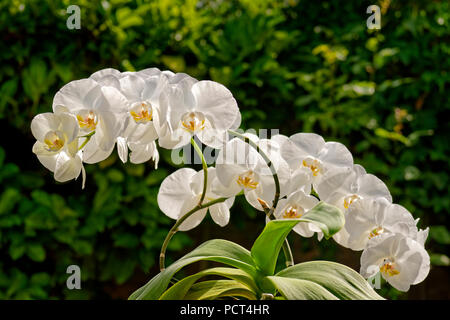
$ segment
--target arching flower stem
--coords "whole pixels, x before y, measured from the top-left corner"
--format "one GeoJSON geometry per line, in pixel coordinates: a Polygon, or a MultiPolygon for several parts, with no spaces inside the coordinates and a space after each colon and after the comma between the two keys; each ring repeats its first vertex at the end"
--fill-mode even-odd
{"type": "Polygon", "coordinates": [[[215,204],[223,202],[227,200],[227,198],[223,197],[224,198],[219,198],[211,201],[204,204],[199,204],[180,218],[176,222],[170,230],[165,239],[162,246],[160,254],[160,260],[159,258],[160,264],[160,271],[163,271],[165,268],[165,253],[169,243],[172,238],[176,233],[178,230],[178,228],[186,219],[199,210],[210,207],[211,206],[215,204]]]}
{"type": "MultiPolygon", "coordinates": [[[[232,130],[227,130],[230,134],[239,138],[254,148],[261,156],[264,160],[271,171],[274,180],[275,186],[275,194],[274,199],[270,208],[266,205],[260,202],[266,215],[269,220],[273,220],[273,213],[278,203],[280,196],[280,185],[277,173],[274,166],[269,158],[264,151],[260,149],[258,145],[253,141],[244,135],[232,130]]],[[[291,249],[288,241],[286,237],[282,247],[286,262],[287,267],[294,265],[294,261],[291,249]]]]}
{"type": "Polygon", "coordinates": [[[204,176],[203,190],[198,205],[201,205],[205,197],[207,188],[208,172],[208,167],[205,158],[201,149],[195,141],[193,136],[191,139],[191,143],[194,149],[201,159],[204,176]]]}

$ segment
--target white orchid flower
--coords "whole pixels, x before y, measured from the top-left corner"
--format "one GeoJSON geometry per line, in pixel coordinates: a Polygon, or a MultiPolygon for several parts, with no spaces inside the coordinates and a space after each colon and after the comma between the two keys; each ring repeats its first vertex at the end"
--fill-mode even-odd
{"type": "MultiPolygon", "coordinates": [[[[378,178],[371,174],[367,174],[363,167],[355,164],[352,171],[349,173],[344,171],[330,176],[325,175],[318,185],[316,190],[321,200],[339,208],[346,214],[349,207],[355,202],[362,199],[370,199],[383,198],[392,203],[392,198],[388,189],[384,183],[378,178]]],[[[346,229],[343,228],[332,237],[336,242],[345,247],[348,247],[348,241],[349,235],[346,229]]]]}
{"type": "Polygon", "coordinates": [[[162,71],[155,67],[151,67],[153,68],[149,68],[134,72],[128,71],[122,72],[113,68],[108,68],[100,70],[92,74],[90,78],[105,86],[111,86],[119,88],[119,84],[116,80],[129,75],[133,75],[138,76],[145,80],[150,77],[159,76],[162,74],[168,79],[170,84],[174,84],[177,83],[183,79],[188,77],[194,79],[185,73],[174,73],[168,70],[162,71]]]}
{"type": "MultiPolygon", "coordinates": [[[[128,103],[128,111],[125,120],[125,129],[117,140],[119,156],[123,162],[127,162],[128,148],[133,152],[137,152],[139,147],[151,152],[146,152],[147,156],[139,160],[142,161],[147,161],[151,158],[159,158],[154,141],[158,138],[160,130],[160,118],[161,112],[160,95],[168,83],[166,76],[161,74],[153,76],[149,76],[145,79],[133,74],[120,78],[120,90],[124,95],[128,103]]],[[[130,161],[134,163],[142,163],[140,162],[134,162],[136,157],[130,156],[130,161]]]]}
{"type": "MultiPolygon", "coordinates": [[[[235,138],[226,143],[225,147],[220,151],[216,161],[217,183],[213,185],[213,189],[217,189],[220,194],[224,196],[233,196],[243,191],[246,199],[254,208],[262,211],[263,209],[258,199],[263,200],[270,205],[274,199],[276,190],[273,176],[268,166],[260,154],[251,146],[238,138],[235,138]]],[[[265,152],[269,158],[277,173],[280,184],[281,192],[280,196],[285,195],[284,187],[290,179],[290,173],[288,165],[280,156],[278,144],[274,143],[267,139],[255,140],[257,136],[249,137],[257,143],[259,148],[265,152]]]]}
{"type": "Polygon", "coordinates": [[[401,234],[383,234],[370,241],[371,245],[362,252],[361,259],[361,267],[360,272],[364,277],[368,278],[380,272],[383,278],[395,288],[401,291],[408,291],[411,285],[417,284],[423,281],[428,275],[430,268],[430,258],[427,252],[421,244],[416,241],[401,234]]]}
{"type": "Polygon", "coordinates": [[[191,138],[196,135],[202,143],[214,148],[221,148],[228,137],[227,130],[237,128],[240,123],[240,116],[237,104],[230,91],[224,86],[218,83],[211,81],[198,81],[190,77],[181,77],[175,83],[167,87],[166,92],[165,99],[167,99],[168,108],[166,113],[166,118],[161,119],[162,126],[162,130],[159,141],[159,146],[169,149],[174,149],[188,144],[191,138]]]}
{"type": "MultiPolygon", "coordinates": [[[[319,203],[319,200],[313,196],[309,195],[309,193],[305,193],[304,189],[301,189],[291,194],[285,199],[281,199],[278,204],[274,212],[275,219],[298,219],[300,218],[316,205],[319,203]]],[[[312,237],[316,233],[318,234],[318,238],[320,241],[323,237],[323,234],[320,229],[312,223],[304,222],[299,222],[292,230],[303,237],[312,237]]]]}
{"type": "MultiPolygon", "coordinates": [[[[288,195],[297,191],[301,189],[307,194],[311,194],[312,179],[313,175],[312,175],[311,171],[303,167],[297,168],[292,169],[288,163],[290,174],[290,179],[283,185],[285,193],[283,194],[288,195]]],[[[281,151],[283,144],[289,139],[286,135],[278,134],[271,137],[270,141],[278,146],[279,153],[281,156],[281,151]]],[[[287,163],[282,156],[281,158],[286,163],[287,163]]]]}
{"type": "Polygon", "coordinates": [[[87,163],[95,163],[106,159],[111,153],[117,138],[121,133],[123,129],[124,123],[122,116],[127,110],[127,102],[116,88],[112,86],[102,86],[93,79],[83,79],[70,82],[59,90],[55,96],[53,102],[53,111],[58,114],[63,113],[69,113],[75,116],[77,120],[79,128],[79,134],[86,139],[81,143],[84,145],[83,152],[83,161],[87,163]]]}
{"type": "Polygon", "coordinates": [[[90,76],[102,86],[111,86],[115,88],[123,95],[122,100],[127,100],[127,111],[124,117],[124,130],[117,139],[117,148],[120,159],[125,163],[128,159],[128,150],[131,149],[130,160],[133,163],[142,163],[152,159],[155,163],[156,169],[159,156],[155,142],[158,137],[158,133],[160,130],[159,118],[160,120],[160,95],[168,83],[167,76],[156,68],[151,68],[136,72],[120,72],[114,69],[107,69],[101,70],[90,76]]]}
{"type": "Polygon", "coordinates": [[[393,204],[384,198],[379,198],[375,199],[362,199],[355,202],[349,207],[346,216],[345,228],[349,235],[348,242],[348,247],[354,250],[363,250],[371,239],[376,237],[383,233],[389,232],[392,233],[400,233],[409,237],[411,236],[416,237],[417,232],[416,222],[409,211],[400,205],[393,204]]]}
{"type": "MultiPolygon", "coordinates": [[[[154,168],[157,169],[159,160],[159,153],[157,149],[156,143],[154,141],[146,144],[132,143],[128,142],[127,145],[130,151],[130,162],[136,164],[142,163],[146,162],[150,160],[154,163],[154,168]]],[[[124,154],[126,151],[119,151],[119,156],[120,153],[124,154]]]]}
{"type": "Polygon", "coordinates": [[[390,202],[392,202],[392,197],[386,185],[377,177],[371,174],[367,174],[365,170],[362,166],[355,164],[350,172],[342,172],[328,176],[326,174],[317,186],[316,191],[322,201],[325,201],[338,207],[343,210],[346,210],[355,201],[365,198],[384,198],[390,202]]]}
{"type": "Polygon", "coordinates": [[[82,161],[81,151],[78,150],[78,134],[79,130],[77,122],[75,118],[68,114],[64,114],[43,113],[34,117],[31,123],[31,130],[33,135],[37,140],[32,149],[41,163],[54,174],[55,181],[64,182],[77,178],[82,172],[82,186],[84,189],[85,177],[85,173],[82,161]]]}
{"type": "MultiPolygon", "coordinates": [[[[408,236],[419,243],[423,246],[425,245],[425,242],[428,237],[429,233],[429,227],[425,228],[427,229],[421,229],[411,228],[408,236]]],[[[416,221],[416,225],[417,223],[419,219],[417,219],[416,221]]]]}
{"type": "Polygon", "coordinates": [[[350,152],[343,144],[336,142],[325,142],[321,136],[313,133],[297,133],[288,138],[280,135],[277,139],[281,144],[281,149],[282,155],[294,172],[299,169],[308,171],[312,176],[312,184],[315,189],[325,175],[329,176],[343,171],[350,172],[353,167],[353,158],[350,152]]]}
{"type": "MultiPolygon", "coordinates": [[[[182,168],[169,175],[162,183],[159,190],[157,199],[160,210],[169,217],[177,220],[198,205],[200,199],[203,191],[203,171],[198,172],[189,168],[182,168]]],[[[215,204],[209,207],[197,211],[180,225],[179,229],[183,231],[192,229],[199,225],[204,218],[208,210],[214,222],[221,226],[225,226],[229,222],[230,214],[229,210],[235,200],[233,196],[224,202],[215,204]]],[[[214,193],[211,189],[211,185],[210,181],[216,180],[216,170],[212,167],[208,167],[208,180],[204,203],[222,197],[214,193]]]]}

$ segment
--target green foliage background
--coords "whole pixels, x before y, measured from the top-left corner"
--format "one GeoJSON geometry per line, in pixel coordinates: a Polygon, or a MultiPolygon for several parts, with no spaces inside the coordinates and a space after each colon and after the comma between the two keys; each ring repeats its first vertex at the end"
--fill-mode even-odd
{"type": "MultiPolygon", "coordinates": [[[[432,255],[433,268],[426,281],[404,295],[384,284],[380,294],[392,299],[417,298],[449,299],[449,258],[445,255],[449,244],[449,138],[450,4],[446,1],[380,1],[244,0],[240,1],[176,0],[154,1],[135,0],[73,1],[51,0],[0,0],[0,183],[0,299],[125,298],[157,272],[156,264],[160,246],[171,223],[157,208],[156,198],[159,182],[176,167],[170,162],[170,152],[162,150],[161,168],[156,171],[149,165],[123,165],[115,154],[100,164],[86,166],[88,180],[84,192],[79,181],[59,185],[32,153],[31,119],[38,113],[50,111],[53,95],[66,83],[107,67],[133,71],[155,66],[222,83],[232,91],[241,109],[243,128],[277,128],[286,135],[301,131],[315,132],[349,147],[357,162],[386,182],[395,200],[420,218],[420,227],[432,226],[427,248],[432,255]],[[65,290],[66,268],[72,264],[80,265],[82,272],[82,290],[65,290]],[[367,7],[372,4],[381,6],[382,26],[380,31],[366,29],[367,7]],[[68,30],[66,7],[75,3],[81,7],[81,30],[68,30]]],[[[220,236],[248,246],[263,228],[264,218],[239,200],[233,210],[230,225],[222,229],[207,221],[195,231],[176,235],[168,250],[172,261],[203,241],[220,236]]],[[[296,260],[328,259],[345,263],[359,270],[359,254],[338,247],[335,243],[292,236],[296,260]]]]}

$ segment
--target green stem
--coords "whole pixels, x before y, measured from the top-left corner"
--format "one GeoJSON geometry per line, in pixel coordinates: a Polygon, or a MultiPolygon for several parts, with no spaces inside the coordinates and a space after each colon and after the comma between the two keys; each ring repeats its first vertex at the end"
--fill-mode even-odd
{"type": "Polygon", "coordinates": [[[237,137],[238,137],[251,146],[261,155],[264,160],[271,171],[274,180],[275,186],[275,194],[271,209],[270,210],[270,215],[272,215],[276,206],[277,206],[280,196],[280,185],[277,173],[274,166],[269,158],[264,151],[260,149],[258,145],[250,139],[242,134],[239,133],[232,130],[228,130],[229,133],[237,137]]]}
{"type": "Polygon", "coordinates": [[[84,136],[81,136],[81,138],[86,138],[85,140],[79,148],[78,150],[80,150],[88,143],[91,138],[94,133],[95,135],[95,130],[90,133],[84,136]]]}
{"type": "MultiPolygon", "coordinates": [[[[242,134],[231,130],[228,130],[229,133],[241,139],[245,142],[252,146],[262,157],[271,171],[274,180],[275,186],[275,194],[273,202],[271,208],[263,208],[264,211],[269,219],[272,220],[274,210],[278,203],[280,196],[280,185],[277,173],[271,161],[264,151],[260,149],[258,145],[250,139],[242,134]]],[[[294,265],[294,261],[291,248],[287,239],[287,237],[282,246],[286,261],[286,266],[288,267],[294,265]]]]}
{"type": "Polygon", "coordinates": [[[202,194],[200,199],[198,205],[201,205],[205,197],[207,188],[208,173],[208,169],[207,164],[201,149],[195,141],[193,137],[191,139],[191,143],[194,148],[194,149],[201,159],[202,163],[203,171],[204,175],[204,179],[203,188],[202,194]]]}
{"type": "Polygon", "coordinates": [[[201,158],[204,176],[203,187],[202,193],[198,203],[196,207],[187,213],[176,222],[167,235],[162,246],[160,254],[160,271],[164,270],[165,266],[165,253],[168,245],[170,241],[175,234],[178,230],[179,225],[195,212],[199,210],[214,204],[225,201],[228,198],[221,198],[211,201],[204,205],[202,205],[206,195],[208,178],[208,167],[205,159],[201,149],[192,136],[191,143],[193,147],[196,152],[201,158]]]}
{"type": "Polygon", "coordinates": [[[200,204],[195,207],[191,210],[185,214],[179,219],[176,222],[167,235],[163,243],[160,254],[160,271],[163,271],[165,268],[165,256],[166,250],[170,241],[174,235],[175,235],[178,230],[178,228],[186,219],[199,210],[212,206],[212,205],[226,201],[228,198],[222,197],[224,198],[218,198],[204,204],[200,204]]]}

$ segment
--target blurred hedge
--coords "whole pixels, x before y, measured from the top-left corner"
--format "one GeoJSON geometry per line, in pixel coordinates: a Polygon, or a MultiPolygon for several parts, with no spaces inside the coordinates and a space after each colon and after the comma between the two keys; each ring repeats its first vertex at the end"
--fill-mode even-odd
{"type": "MultiPolygon", "coordinates": [[[[123,165],[114,154],[99,165],[86,165],[88,179],[85,191],[81,191],[80,181],[59,185],[31,153],[33,141],[29,127],[31,119],[38,113],[50,111],[53,96],[60,87],[71,80],[85,77],[102,68],[109,67],[132,71],[154,66],[178,72],[186,72],[200,79],[211,79],[226,85],[234,94],[242,111],[244,128],[279,128],[281,133],[290,134],[301,131],[315,132],[348,145],[358,163],[387,182],[396,202],[405,206],[417,217],[421,218],[420,227],[433,225],[427,245],[435,265],[448,265],[448,257],[444,256],[450,242],[448,227],[449,198],[449,56],[450,50],[449,3],[445,1],[311,1],[291,0],[279,1],[257,0],[227,1],[187,0],[145,1],[141,0],[79,1],[45,0],[38,1],[0,0],[0,125],[2,134],[0,152],[0,298],[124,298],[154,272],[160,245],[171,223],[157,208],[156,195],[160,181],[174,169],[167,151],[163,152],[162,168],[155,172],[150,165],[123,165]],[[69,264],[81,265],[83,290],[65,290],[66,269],[69,264]],[[378,3],[382,12],[382,28],[378,31],[366,29],[366,6],[378,3]],[[71,3],[81,6],[81,30],[68,30],[66,9],[71,3]]],[[[239,202],[231,220],[244,231],[255,218],[255,212],[239,202]]],[[[169,255],[176,258],[180,252],[199,241],[194,232],[176,236],[169,255]]],[[[336,257],[336,245],[328,243],[312,244],[320,249],[315,257],[336,257]]],[[[448,267],[433,267],[445,281],[434,280],[448,298],[448,267]]],[[[394,290],[384,290],[389,298],[406,298],[394,290]]],[[[303,244],[299,257],[311,251],[311,245],[303,244]]]]}

